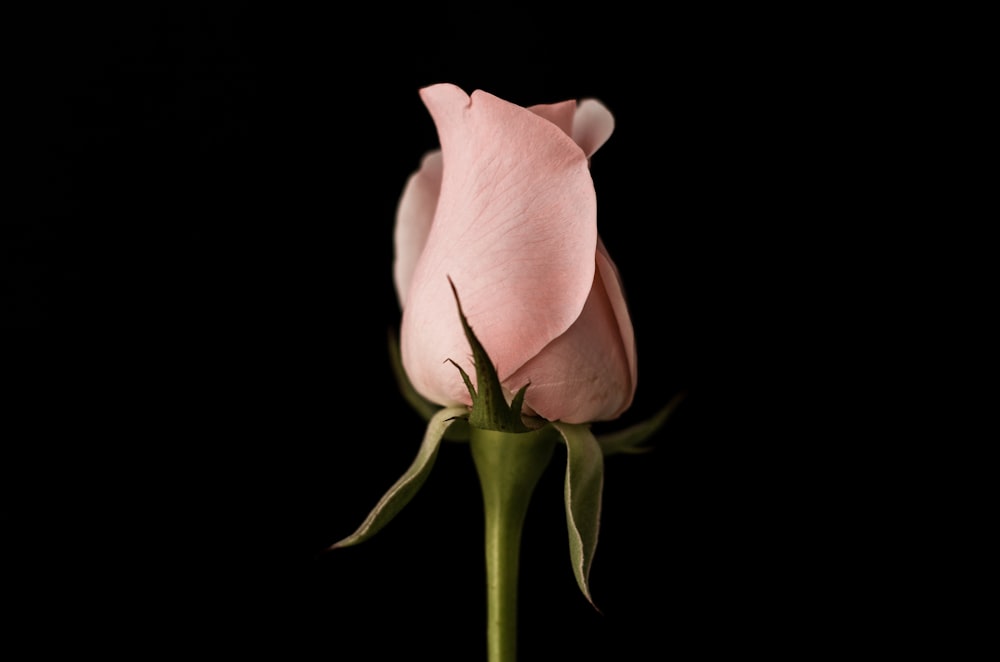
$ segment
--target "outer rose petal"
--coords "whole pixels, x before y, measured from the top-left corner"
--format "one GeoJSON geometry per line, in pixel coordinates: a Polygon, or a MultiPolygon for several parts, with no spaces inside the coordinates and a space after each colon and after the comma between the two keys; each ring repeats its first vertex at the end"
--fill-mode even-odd
{"type": "Polygon", "coordinates": [[[437,127],[444,160],[440,197],[430,233],[411,280],[401,323],[401,350],[404,367],[415,388],[427,398],[444,405],[470,402],[465,385],[448,359],[455,360],[474,376],[468,345],[462,331],[448,277],[455,283],[467,318],[495,364],[502,381],[569,328],[582,312],[593,282],[597,238],[595,193],[585,154],[561,128],[525,109],[478,90],[470,97],[454,85],[440,83],[420,91],[437,127]]]}
{"type": "Polygon", "coordinates": [[[433,150],[424,156],[419,170],[411,175],[406,184],[398,205],[394,232],[395,256],[393,276],[400,307],[404,306],[412,274],[429,234],[440,191],[442,171],[442,160],[440,150],[433,150]]]}
{"type": "MultiPolygon", "coordinates": [[[[605,277],[615,274],[599,267],[595,274],[593,287],[581,316],[566,333],[552,341],[540,354],[531,360],[506,381],[512,391],[530,382],[525,397],[525,406],[548,420],[562,420],[571,424],[614,419],[631,404],[635,388],[635,375],[621,333],[619,314],[610,297],[605,277]]],[[[615,283],[611,289],[620,293],[615,283]]],[[[631,330],[626,311],[625,321],[631,330]]],[[[605,260],[598,254],[598,262],[605,260]]]]}
{"type": "Polygon", "coordinates": [[[577,105],[575,100],[570,100],[552,104],[539,104],[528,107],[528,109],[537,115],[550,121],[572,137],[573,123],[577,105]]]}
{"type": "MultiPolygon", "coordinates": [[[[433,150],[425,155],[420,167],[408,180],[398,206],[395,230],[395,249],[394,280],[400,305],[404,306],[410,279],[429,232],[439,195],[442,171],[441,150],[433,150]]],[[[575,100],[529,106],[529,110],[555,124],[572,137],[589,157],[609,138],[614,128],[614,116],[596,99],[586,99],[578,106],[575,100]]]]}

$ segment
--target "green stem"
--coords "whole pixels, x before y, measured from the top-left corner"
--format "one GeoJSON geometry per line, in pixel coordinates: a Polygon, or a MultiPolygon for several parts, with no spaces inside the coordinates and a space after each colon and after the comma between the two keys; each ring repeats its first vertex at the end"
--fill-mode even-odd
{"type": "Polygon", "coordinates": [[[548,426],[537,431],[520,433],[502,432],[471,427],[470,444],[484,499],[487,590],[487,639],[489,662],[515,662],[517,643],[517,591],[520,542],[523,524],[533,490],[551,458],[555,444],[555,437],[548,426]]]}

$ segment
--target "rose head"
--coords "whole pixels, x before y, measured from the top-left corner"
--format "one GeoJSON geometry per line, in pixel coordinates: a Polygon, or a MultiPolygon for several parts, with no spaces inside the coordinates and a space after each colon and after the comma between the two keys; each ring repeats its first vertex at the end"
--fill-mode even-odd
{"type": "Polygon", "coordinates": [[[449,276],[458,290],[468,322],[492,359],[507,396],[529,383],[523,407],[545,419],[576,423],[615,419],[631,405],[636,385],[636,356],[634,335],[618,272],[598,236],[595,192],[588,159],[609,138],[615,124],[609,111],[597,100],[570,101],[524,108],[477,90],[471,96],[450,83],[425,87],[419,92],[436,126],[441,148],[428,153],[403,190],[396,216],[394,280],[402,310],[400,344],[403,366],[415,389],[428,399],[443,406],[471,405],[468,390],[450,359],[474,375],[467,339],[459,322],[449,276]]]}

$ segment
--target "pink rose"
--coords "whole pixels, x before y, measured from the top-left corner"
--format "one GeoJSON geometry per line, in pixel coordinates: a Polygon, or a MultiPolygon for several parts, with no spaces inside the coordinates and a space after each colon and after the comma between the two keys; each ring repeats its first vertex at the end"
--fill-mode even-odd
{"type": "Polygon", "coordinates": [[[636,354],[633,329],[618,272],[598,236],[595,191],[588,160],[613,132],[614,120],[607,108],[594,99],[521,107],[479,90],[469,95],[452,84],[437,84],[419,90],[436,126],[442,149],[429,152],[405,186],[396,214],[394,279],[402,310],[400,345],[403,365],[416,391],[441,406],[471,405],[468,391],[451,358],[475,378],[469,345],[461,327],[449,278],[453,280],[469,323],[493,361],[508,398],[529,382],[523,408],[547,419],[575,423],[615,419],[631,405],[636,386],[636,354]]]}

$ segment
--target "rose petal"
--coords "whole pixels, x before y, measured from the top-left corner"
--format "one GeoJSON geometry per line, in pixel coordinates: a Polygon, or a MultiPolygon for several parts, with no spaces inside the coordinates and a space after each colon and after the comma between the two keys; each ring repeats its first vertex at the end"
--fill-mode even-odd
{"type": "Polygon", "coordinates": [[[610,111],[599,101],[595,99],[584,99],[578,104],[573,123],[572,135],[575,141],[584,151],[589,158],[604,144],[611,135],[614,129],[614,118],[610,111]]]}
{"type": "Polygon", "coordinates": [[[537,115],[548,120],[560,128],[568,135],[572,136],[574,118],[577,106],[575,99],[552,104],[539,104],[528,107],[528,109],[537,115]]]}
{"type": "MultiPolygon", "coordinates": [[[[420,169],[411,176],[406,185],[398,207],[395,229],[395,249],[394,280],[400,305],[404,306],[410,278],[429,231],[440,190],[442,163],[440,150],[434,150],[427,153],[421,163],[420,169]]],[[[595,99],[585,99],[579,105],[572,100],[549,104],[538,104],[528,107],[531,111],[558,126],[573,138],[589,157],[609,138],[614,129],[614,118],[605,106],[595,99]]]]}
{"type": "Polygon", "coordinates": [[[506,381],[512,391],[530,382],[525,397],[525,406],[546,419],[575,423],[614,419],[631,403],[635,383],[626,348],[622,338],[619,316],[608,294],[609,289],[604,280],[606,271],[599,266],[595,272],[594,285],[581,315],[565,334],[555,339],[537,356],[525,364],[506,381]]]}
{"type": "Polygon", "coordinates": [[[631,404],[637,384],[637,357],[634,331],[620,274],[617,267],[611,258],[603,242],[599,236],[597,250],[597,265],[610,303],[614,311],[629,368],[631,387],[631,392],[624,407],[617,413],[621,413],[631,404]]]}
{"type": "Polygon", "coordinates": [[[427,398],[444,405],[469,402],[468,394],[454,367],[444,362],[451,358],[474,374],[448,278],[453,279],[469,322],[504,379],[567,330],[581,312],[594,280],[596,241],[596,197],[585,154],[561,128],[526,109],[479,90],[470,97],[454,85],[440,83],[420,91],[438,129],[444,161],[440,196],[431,230],[410,282],[401,327],[401,351],[405,368],[415,388],[427,398]]]}
{"type": "Polygon", "coordinates": [[[434,150],[427,153],[422,160],[419,170],[412,174],[406,183],[397,208],[394,236],[394,250],[395,257],[393,271],[394,281],[400,306],[404,307],[412,274],[429,234],[440,191],[442,171],[442,160],[440,150],[434,150]]]}

